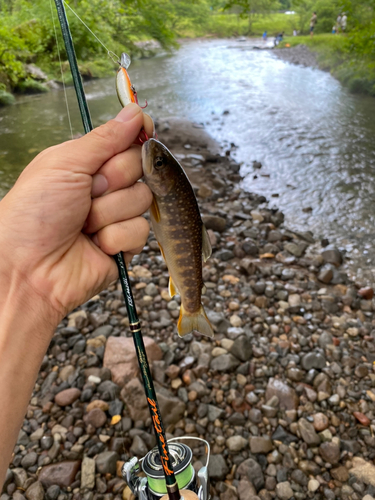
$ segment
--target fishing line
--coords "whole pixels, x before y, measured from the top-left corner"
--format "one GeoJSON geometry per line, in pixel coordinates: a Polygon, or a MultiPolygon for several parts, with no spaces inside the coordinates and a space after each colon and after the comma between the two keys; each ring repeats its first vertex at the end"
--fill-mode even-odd
{"type": "Polygon", "coordinates": [[[71,137],[72,141],[73,139],[73,131],[70,114],[69,106],[66,89],[64,78],[63,69],[61,59],[59,46],[56,27],[54,17],[54,10],[52,4],[52,0],[50,0],[51,15],[52,17],[54,31],[57,49],[60,67],[61,74],[64,93],[68,120],[70,129],[71,137]]]}
{"type": "Polygon", "coordinates": [[[64,5],[69,8],[69,9],[77,18],[86,28],[96,39],[103,47],[107,52],[107,54],[112,60],[114,62],[117,64],[120,64],[120,59],[114,52],[109,50],[105,45],[95,34],[79,16],[71,7],[65,0],[63,0],[64,5]]]}

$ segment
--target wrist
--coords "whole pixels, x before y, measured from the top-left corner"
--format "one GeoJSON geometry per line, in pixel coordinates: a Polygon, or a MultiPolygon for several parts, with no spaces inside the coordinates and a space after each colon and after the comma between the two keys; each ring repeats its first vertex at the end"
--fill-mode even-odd
{"type": "Polygon", "coordinates": [[[0,487],[14,447],[40,367],[54,331],[59,321],[57,313],[51,311],[51,307],[19,276],[14,273],[0,272],[0,399],[3,405],[0,415],[0,439],[2,451],[0,458],[0,487]]]}

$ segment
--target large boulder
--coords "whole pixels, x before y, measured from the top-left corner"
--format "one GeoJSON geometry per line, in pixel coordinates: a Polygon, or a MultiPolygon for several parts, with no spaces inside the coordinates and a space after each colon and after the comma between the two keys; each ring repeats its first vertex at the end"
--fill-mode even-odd
{"type": "MultiPolygon", "coordinates": [[[[134,345],[132,338],[122,337],[109,337],[106,343],[103,364],[104,367],[110,369],[113,382],[122,387],[137,376],[139,369],[138,362],[134,345]]],[[[148,359],[150,363],[156,360],[161,360],[163,356],[162,351],[155,341],[149,337],[145,336],[143,338],[148,359]]]]}

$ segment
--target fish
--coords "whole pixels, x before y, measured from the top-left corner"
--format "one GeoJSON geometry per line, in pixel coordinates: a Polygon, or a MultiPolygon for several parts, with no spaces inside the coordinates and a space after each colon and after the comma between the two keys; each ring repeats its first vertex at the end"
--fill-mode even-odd
{"type": "Polygon", "coordinates": [[[211,255],[212,250],[208,234],[201,217],[197,201],[193,189],[187,176],[182,167],[165,145],[152,137],[142,145],[142,165],[145,182],[153,193],[153,199],[150,211],[151,224],[157,241],[169,272],[169,293],[172,298],[178,293],[181,297],[181,304],[177,330],[180,337],[195,331],[209,337],[214,337],[213,329],[201,303],[201,297],[204,286],[202,275],[202,257],[205,262],[211,255]]]}

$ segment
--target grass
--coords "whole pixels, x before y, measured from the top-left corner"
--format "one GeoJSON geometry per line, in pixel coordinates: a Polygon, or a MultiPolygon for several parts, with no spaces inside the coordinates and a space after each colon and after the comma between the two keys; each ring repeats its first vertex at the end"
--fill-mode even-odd
{"type": "Polygon", "coordinates": [[[353,93],[361,93],[375,96],[375,63],[370,56],[354,54],[350,52],[348,42],[346,37],[341,35],[323,34],[318,34],[311,38],[308,36],[302,36],[287,38],[280,46],[281,48],[288,44],[292,47],[297,45],[304,44],[317,54],[317,59],[320,69],[329,70],[333,76],[334,76],[353,93]]]}
{"type": "Polygon", "coordinates": [[[207,34],[219,37],[246,36],[244,35],[261,36],[265,30],[269,36],[274,36],[278,33],[283,31],[287,34],[291,34],[295,25],[296,19],[296,15],[287,15],[280,13],[276,13],[264,15],[259,15],[254,18],[252,25],[251,33],[249,33],[249,24],[248,19],[242,18],[238,14],[220,13],[215,13],[210,17],[206,26],[202,27],[192,27],[179,32],[179,36],[184,37],[191,38],[208,35],[207,34]]]}

